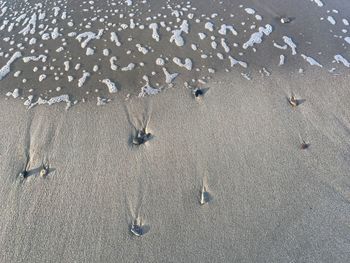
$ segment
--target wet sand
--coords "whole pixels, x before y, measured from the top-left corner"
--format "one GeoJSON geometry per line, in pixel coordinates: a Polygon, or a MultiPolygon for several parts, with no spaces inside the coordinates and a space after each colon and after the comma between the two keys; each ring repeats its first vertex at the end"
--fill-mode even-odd
{"type": "Polygon", "coordinates": [[[87,104],[79,104],[66,112],[59,104],[50,108],[38,107],[26,112],[13,101],[2,101],[1,157],[2,161],[0,183],[1,203],[0,230],[1,262],[85,261],[90,262],[308,262],[346,262],[349,258],[349,179],[347,175],[349,167],[348,142],[349,138],[348,77],[336,80],[316,74],[311,77],[276,76],[264,81],[244,81],[222,76],[210,83],[210,89],[201,100],[194,99],[188,89],[174,90],[150,98],[133,100],[126,103],[115,101],[102,108],[94,110],[87,104]],[[53,170],[45,179],[35,174],[22,181],[16,176],[23,168],[26,152],[30,155],[29,170],[40,167],[43,158],[47,158],[53,170]],[[154,137],[144,145],[133,147],[129,141],[142,124],[148,122],[147,129],[154,137]],[[132,221],[138,215],[148,230],[142,237],[134,237],[128,230],[132,221]],[[293,109],[286,99],[290,89],[306,101],[293,109]],[[208,204],[200,205],[200,193],[203,181],[212,198],[208,204]],[[310,143],[309,149],[301,150],[302,139],[310,143]]]}
{"type": "Polygon", "coordinates": [[[38,6],[36,1],[15,1],[3,15],[4,28],[0,31],[2,35],[0,65],[4,65],[15,51],[21,51],[23,57],[43,55],[47,56],[45,62],[37,61],[23,62],[21,58],[12,64],[10,75],[3,79],[0,89],[3,94],[18,89],[20,98],[24,102],[29,96],[33,96],[32,103],[40,97],[47,100],[66,93],[72,102],[95,101],[97,97],[109,99],[120,97],[138,96],[145,83],[143,76],[148,75],[152,87],[166,90],[171,86],[181,87],[185,84],[191,88],[196,88],[213,77],[214,73],[233,72],[237,71],[250,78],[258,77],[263,68],[270,72],[281,69],[285,73],[305,69],[308,64],[301,55],[310,56],[324,67],[324,74],[342,72],[344,68],[342,64],[335,63],[334,56],[339,54],[348,59],[348,44],[345,40],[349,26],[343,24],[342,19],[346,19],[350,9],[344,0],[339,0],[321,8],[309,0],[296,4],[286,1],[269,0],[262,3],[255,1],[248,3],[241,1],[206,1],[184,3],[180,1],[163,2],[159,1],[144,2],[135,0],[130,7],[125,1],[104,3],[100,2],[84,2],[76,1],[72,3],[49,1],[38,6]],[[28,20],[32,14],[46,14],[42,20],[38,19],[34,34],[21,33],[24,27],[18,20],[22,15],[26,15],[28,20]],[[256,43],[246,49],[242,47],[254,34],[267,25],[271,26],[273,32],[269,35],[263,35],[260,43],[256,43]],[[183,25],[185,20],[188,25],[188,33],[182,32],[183,46],[170,42],[173,32],[183,25]],[[181,68],[172,61],[175,56],[181,59],[189,58],[193,65],[191,71],[181,68]],[[79,34],[90,33],[98,35],[101,31],[100,36],[87,42],[86,46],[82,47],[83,40],[76,39],[79,34]],[[180,73],[173,83],[165,83],[164,67],[171,73],[180,73]],[[110,94],[105,84],[101,82],[105,79],[110,79],[116,86],[118,94],[110,94]],[[292,55],[292,51],[283,40],[284,35],[288,37],[296,44],[297,54],[292,55]],[[152,38],[152,30],[148,27],[152,23],[158,24],[159,42],[152,38]],[[237,34],[232,34],[228,29],[225,35],[219,32],[222,25],[233,26],[237,34]],[[230,57],[247,63],[247,67],[231,66],[230,57]],[[120,47],[111,40],[111,33],[116,33],[120,43],[120,47]],[[109,62],[112,57],[116,58],[115,64],[119,68],[113,71],[109,62]],[[86,73],[90,73],[85,82],[79,87],[79,80],[86,73]],[[132,62],[136,67],[130,71],[121,71],[132,62]],[[215,29],[211,31],[204,27],[207,22],[213,23],[215,29]],[[329,15],[335,18],[337,23],[333,25],[326,20],[329,15]],[[281,54],[286,58],[283,67],[278,66],[281,54]],[[291,19],[291,23],[280,23],[283,16],[291,19]],[[163,58],[164,66],[156,65],[157,58],[163,58]],[[138,51],[137,44],[146,49],[146,54],[138,51]],[[253,8],[255,14],[247,14],[245,8],[253,8]],[[223,39],[227,45],[228,51],[220,44],[223,39]],[[94,54],[86,56],[88,49],[93,50],[94,54]],[[205,38],[200,40],[199,33],[205,33],[205,38]],[[69,62],[69,69],[65,69],[65,62],[69,62]],[[16,72],[20,73],[18,77],[13,76],[16,72]],[[30,43],[34,37],[36,44],[30,43]],[[275,44],[286,48],[276,48],[275,44]],[[104,50],[108,50],[108,55],[104,55],[104,50]],[[45,34],[48,39],[42,39],[45,34]],[[40,75],[44,78],[41,82],[40,75]]]}

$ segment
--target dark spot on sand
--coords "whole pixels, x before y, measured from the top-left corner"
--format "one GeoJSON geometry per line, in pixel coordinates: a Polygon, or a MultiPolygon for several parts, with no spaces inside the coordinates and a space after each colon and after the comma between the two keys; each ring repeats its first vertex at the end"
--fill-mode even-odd
{"type": "Polygon", "coordinates": [[[204,96],[209,89],[210,88],[197,88],[193,90],[193,94],[195,97],[196,98],[201,97],[199,96],[204,96]]]}
{"type": "Polygon", "coordinates": [[[303,141],[301,145],[301,149],[303,149],[304,150],[309,148],[310,146],[310,144],[304,141],[303,141]]]}
{"type": "Polygon", "coordinates": [[[18,175],[18,176],[20,179],[24,179],[28,177],[29,176],[30,176],[28,169],[29,160],[29,156],[26,157],[26,161],[24,167],[24,168],[18,175]]]}
{"type": "Polygon", "coordinates": [[[203,90],[199,89],[195,89],[197,90],[194,90],[194,96],[197,97],[204,95],[204,94],[203,90]]]}
{"type": "Polygon", "coordinates": [[[151,139],[152,137],[151,133],[147,133],[144,129],[138,131],[136,136],[134,138],[132,143],[135,145],[141,145],[145,143],[151,139]]]}
{"type": "Polygon", "coordinates": [[[18,176],[19,176],[20,179],[24,179],[28,177],[29,176],[28,171],[24,170],[25,171],[20,172],[18,176]]]}
{"type": "Polygon", "coordinates": [[[147,233],[149,231],[150,227],[146,225],[142,225],[140,221],[136,219],[135,219],[130,226],[130,232],[134,235],[138,237],[140,237],[147,233]]]}
{"type": "Polygon", "coordinates": [[[143,230],[141,226],[136,224],[132,224],[130,229],[131,233],[135,235],[136,236],[142,236],[143,234],[143,230]]]}
{"type": "Polygon", "coordinates": [[[202,190],[200,192],[200,204],[203,205],[207,203],[212,199],[211,196],[207,190],[206,187],[203,186],[202,190]]]}

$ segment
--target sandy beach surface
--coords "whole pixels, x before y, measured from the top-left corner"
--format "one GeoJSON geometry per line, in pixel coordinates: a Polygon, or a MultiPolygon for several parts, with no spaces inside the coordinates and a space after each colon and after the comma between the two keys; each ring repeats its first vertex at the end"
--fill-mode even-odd
{"type": "MultiPolygon", "coordinates": [[[[141,38],[149,50],[154,49],[146,59],[139,53],[132,58],[137,68],[124,74],[119,68],[131,61],[127,55],[113,50],[109,42],[110,35],[92,46],[96,51],[96,58],[85,58],[86,47],[82,50],[80,43],[66,44],[64,56],[54,54],[57,47],[48,40],[40,48],[39,39],[32,54],[39,55],[41,50],[49,49],[46,63],[40,60],[27,63],[20,60],[30,53],[31,45],[16,46],[20,38],[16,34],[5,41],[11,21],[21,13],[2,9],[12,3],[14,9],[23,10],[22,5],[35,6],[36,1],[0,1],[1,57],[0,71],[4,76],[0,83],[0,262],[317,262],[350,262],[350,130],[349,89],[350,77],[346,58],[350,59],[347,39],[349,27],[344,19],[349,19],[350,5],[345,1],[265,1],[174,1],[170,10],[191,10],[201,22],[190,24],[190,32],[182,48],[169,41],[172,32],[164,33],[164,43],[154,41],[148,28],[144,38],[116,29],[122,41],[129,35],[136,42],[119,47],[132,50],[141,38]],[[202,26],[208,21],[215,20],[220,11],[223,19],[241,20],[253,15],[257,26],[233,22],[238,33],[230,41],[230,52],[216,50],[210,40],[210,32],[202,26]],[[159,57],[164,58],[166,70],[179,73],[176,81],[164,82],[163,67],[154,62],[159,57]],[[174,56],[191,58],[194,68],[190,71],[171,62],[174,56]],[[100,80],[107,78],[118,79],[118,92],[112,94],[100,80]],[[11,71],[5,76],[3,67],[18,48],[23,56],[11,64],[11,71]],[[144,144],[134,145],[135,137],[143,129],[150,134],[144,144]],[[190,44],[199,42],[199,32],[205,32],[208,40],[199,45],[197,54],[190,44]],[[254,32],[261,32],[262,40],[243,48],[254,32]],[[73,65],[81,62],[82,68],[65,72],[63,64],[66,59],[73,65]],[[118,70],[111,70],[109,60],[114,51],[118,56],[118,70]],[[88,82],[78,88],[78,79],[85,72],[91,72],[88,82]],[[106,61],[98,60],[104,48],[112,50],[106,61]],[[259,31],[259,27],[269,24],[273,30],[269,34],[259,31]],[[146,92],[140,97],[144,87],[160,91],[155,95],[146,92]],[[289,36],[296,45],[296,55],[287,40],[283,36],[289,36]],[[47,176],[40,176],[44,164],[49,165],[47,176]],[[69,100],[50,100],[65,94],[69,100]],[[40,74],[47,74],[47,80],[37,81],[40,74]],[[203,53],[214,59],[201,61],[203,53]],[[290,99],[294,94],[297,106],[291,105],[290,99]],[[91,69],[96,62],[100,68],[96,72],[91,69]],[[202,94],[197,97],[193,94],[199,87],[202,94]],[[101,106],[97,106],[98,98],[105,98],[101,106]],[[66,75],[75,77],[69,85],[66,75]],[[3,28],[4,15],[9,20],[3,28]],[[289,19],[288,23],[281,23],[281,18],[289,19]],[[138,228],[132,227],[136,219],[138,228]],[[281,64],[281,54],[286,59],[281,64]],[[141,67],[140,60],[148,66],[141,67]]],[[[115,1],[120,10],[130,8],[141,17],[146,25],[152,22],[144,12],[153,5],[155,14],[164,10],[160,1],[136,1],[115,1]]],[[[85,6],[94,6],[93,14],[114,2],[80,1],[85,6]]],[[[69,18],[85,21],[86,15],[69,16],[68,10],[80,7],[78,1],[65,8],[60,8],[58,18],[65,9],[69,18]]],[[[181,26],[185,14],[174,13],[172,19],[181,26]]],[[[46,1],[47,8],[67,2],[46,1]]],[[[219,29],[224,20],[216,20],[214,33],[219,29]]],[[[97,32],[99,26],[91,25],[91,32],[97,32]]],[[[221,37],[214,40],[220,43],[221,37]]]]}

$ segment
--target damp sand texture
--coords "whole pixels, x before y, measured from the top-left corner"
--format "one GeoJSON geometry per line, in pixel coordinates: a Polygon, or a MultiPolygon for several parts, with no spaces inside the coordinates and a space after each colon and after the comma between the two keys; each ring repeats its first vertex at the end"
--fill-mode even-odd
{"type": "Polygon", "coordinates": [[[294,92],[307,100],[296,107],[290,105],[287,94],[281,87],[285,77],[246,83],[223,78],[211,83],[212,87],[200,101],[186,89],[170,91],[155,97],[121,103],[112,102],[100,110],[92,111],[88,104],[79,104],[67,111],[58,104],[49,108],[37,107],[25,112],[13,101],[2,101],[1,158],[0,182],[1,212],[0,219],[2,262],[43,262],[52,261],[73,262],[267,262],[346,262],[349,258],[348,250],[349,220],[349,163],[347,142],[349,138],[349,112],[346,98],[349,94],[347,77],[340,83],[326,78],[316,81],[316,75],[311,80],[297,78],[290,80],[304,87],[294,92]],[[153,138],[142,145],[133,145],[132,140],[144,122],[153,138]],[[137,217],[141,219],[145,232],[141,237],[131,233],[131,225],[137,217]],[[39,174],[43,159],[48,159],[52,171],[42,178],[39,174]],[[23,169],[29,154],[28,171],[35,171],[23,181],[17,176],[23,169]],[[203,186],[211,198],[201,197],[203,186]],[[308,148],[302,149],[303,140],[310,144],[308,148]],[[236,89],[235,93],[226,93],[227,89],[236,89]],[[336,91],[328,88],[337,85],[336,91]]]}

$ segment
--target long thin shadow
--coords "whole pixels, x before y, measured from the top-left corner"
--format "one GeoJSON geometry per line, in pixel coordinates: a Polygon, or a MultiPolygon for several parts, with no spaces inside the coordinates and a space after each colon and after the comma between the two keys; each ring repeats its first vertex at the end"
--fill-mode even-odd
{"type": "MultiPolygon", "coordinates": [[[[42,169],[42,166],[40,166],[40,167],[29,170],[22,171],[19,175],[20,178],[22,179],[26,179],[32,176],[39,176],[42,169]]],[[[47,177],[51,176],[54,171],[56,171],[56,169],[54,168],[49,168],[45,176],[43,177],[47,177]]]]}

